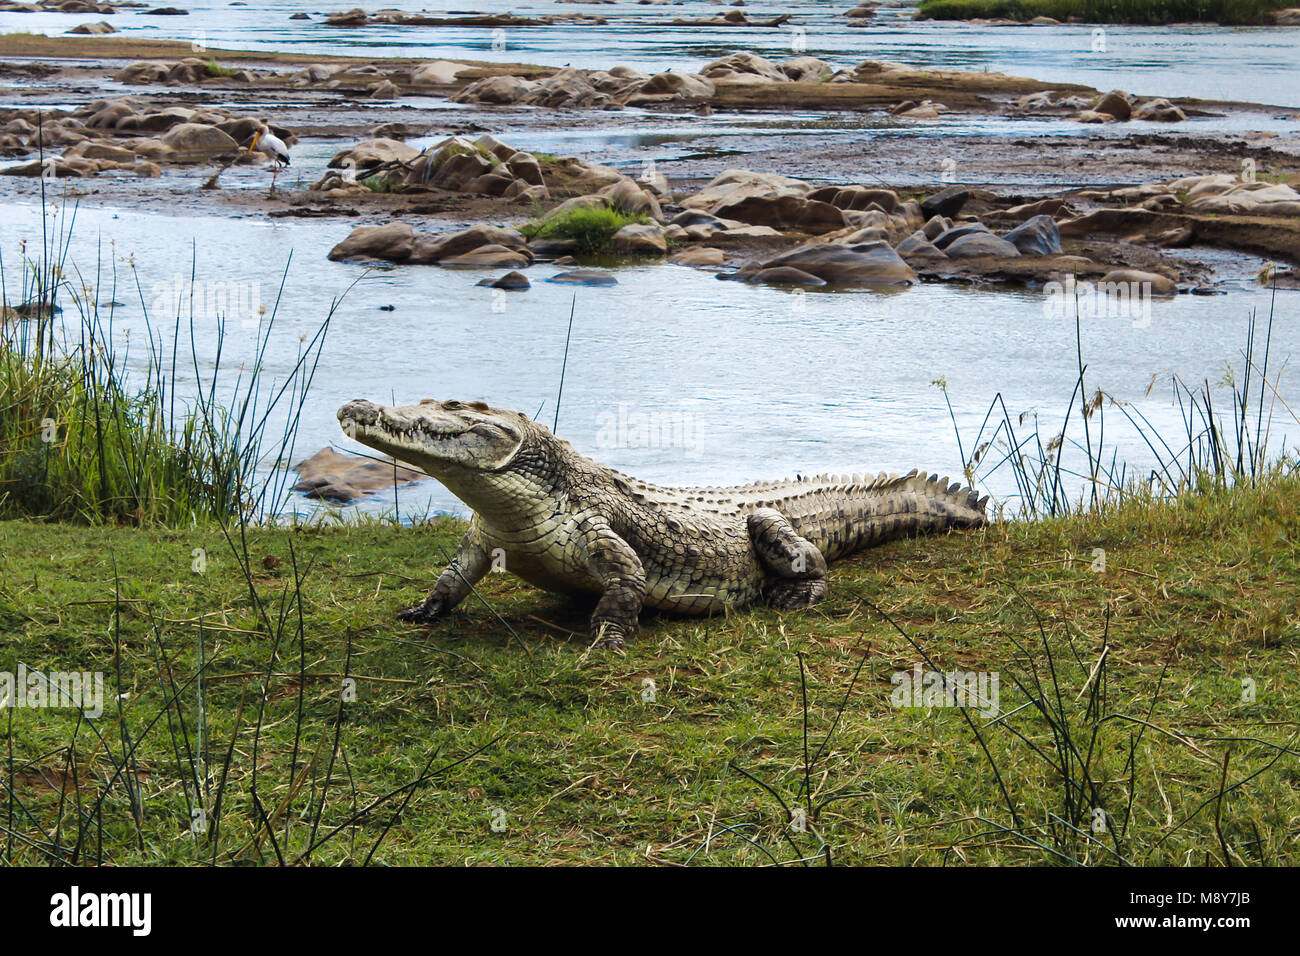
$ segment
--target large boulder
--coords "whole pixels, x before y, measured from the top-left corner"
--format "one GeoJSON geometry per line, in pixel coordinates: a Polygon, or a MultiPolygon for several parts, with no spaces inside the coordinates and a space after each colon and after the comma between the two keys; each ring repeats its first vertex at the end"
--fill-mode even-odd
{"type": "Polygon", "coordinates": [[[749,52],[738,52],[721,58],[710,63],[700,71],[700,75],[715,81],[742,82],[789,82],[790,78],[778,66],[768,59],[749,52]]]}
{"type": "Polygon", "coordinates": [[[668,71],[651,76],[637,91],[641,95],[676,97],[682,99],[701,99],[713,96],[716,90],[715,84],[709,79],[698,74],[682,73],[668,71]]]}
{"type": "Polygon", "coordinates": [[[437,60],[423,64],[411,71],[410,82],[414,85],[434,85],[445,86],[454,84],[459,73],[468,68],[465,64],[441,60],[437,60]]]}
{"type": "Polygon", "coordinates": [[[1132,118],[1138,120],[1156,122],[1181,122],[1186,120],[1186,114],[1179,108],[1170,103],[1167,99],[1158,98],[1141,101],[1133,107],[1132,118]]]}
{"type": "Polygon", "coordinates": [[[381,164],[392,162],[410,162],[420,155],[420,151],[398,140],[383,137],[363,141],[347,149],[341,150],[333,156],[327,165],[330,169],[349,168],[363,172],[381,164]]]}
{"type": "Polygon", "coordinates": [[[489,225],[481,224],[460,231],[432,236],[421,236],[416,239],[410,257],[412,262],[425,263],[439,263],[450,258],[463,255],[486,246],[499,246],[528,256],[526,249],[527,243],[523,236],[515,230],[489,225]]]}
{"type": "Polygon", "coordinates": [[[1054,219],[1048,215],[1037,215],[1005,234],[1003,238],[1015,246],[1019,253],[1025,255],[1049,255],[1061,253],[1060,233],[1054,219]]]}
{"type": "Polygon", "coordinates": [[[770,196],[749,196],[736,201],[722,204],[714,210],[718,216],[754,225],[766,226],[779,230],[793,229],[816,235],[828,233],[844,228],[846,223],[843,212],[837,207],[828,203],[793,195],[770,196]]]}
{"type": "Polygon", "coordinates": [[[976,258],[987,256],[1004,257],[1019,257],[1021,254],[1018,248],[1010,242],[986,232],[976,232],[957,239],[946,246],[943,251],[951,259],[976,258]]]}
{"type": "Polygon", "coordinates": [[[778,66],[782,73],[792,81],[801,82],[817,82],[829,78],[834,72],[834,68],[827,62],[815,57],[805,55],[792,57],[781,61],[778,66]]]}
{"type": "Polygon", "coordinates": [[[450,97],[452,102],[464,104],[509,105],[520,103],[537,88],[535,83],[516,76],[503,75],[484,78],[470,83],[450,97]]]}
{"type": "Polygon", "coordinates": [[[1149,288],[1150,294],[1162,296],[1171,296],[1177,294],[1177,286],[1175,282],[1162,274],[1130,269],[1111,270],[1100,279],[1100,286],[1124,284],[1137,289],[1149,288]]]}
{"type": "Polygon", "coordinates": [[[612,237],[611,242],[614,252],[631,255],[667,255],[667,241],[662,227],[656,224],[634,224],[621,227],[612,237]]]}
{"type": "Polygon", "coordinates": [[[931,240],[936,247],[942,250],[957,240],[973,234],[991,234],[989,229],[981,223],[964,223],[952,226],[931,240]]]}
{"type": "Polygon", "coordinates": [[[737,274],[737,278],[748,278],[766,269],[793,267],[831,284],[854,285],[906,285],[916,281],[916,273],[885,242],[871,242],[851,245],[828,243],[804,245],[768,260],[747,266],[737,274]]]}
{"type": "Polygon", "coordinates": [[[394,262],[402,262],[410,259],[415,243],[415,234],[411,226],[400,221],[377,226],[364,226],[356,228],[349,236],[330,250],[328,258],[333,261],[352,259],[376,259],[394,262]]]}
{"type": "Polygon", "coordinates": [[[487,244],[465,253],[441,258],[437,263],[442,266],[453,268],[503,268],[516,269],[529,267],[531,260],[525,253],[499,244],[487,244]]]}
{"type": "Polygon", "coordinates": [[[922,201],[921,206],[922,213],[927,219],[936,216],[951,218],[958,215],[970,196],[970,192],[967,187],[954,185],[946,188],[922,201]]]}
{"type": "Polygon", "coordinates": [[[227,157],[238,153],[239,145],[232,137],[214,126],[191,123],[183,123],[170,128],[160,137],[160,141],[170,154],[166,158],[173,162],[207,162],[219,157],[227,157]]]}
{"type": "Polygon", "coordinates": [[[1120,121],[1129,120],[1132,114],[1132,107],[1127,94],[1118,90],[1114,90],[1105,94],[1093,108],[1094,112],[1109,115],[1120,121]]]}
{"type": "Polygon", "coordinates": [[[906,261],[919,260],[917,261],[934,260],[947,258],[946,254],[931,243],[923,234],[918,232],[906,238],[895,247],[897,254],[906,261]]]}

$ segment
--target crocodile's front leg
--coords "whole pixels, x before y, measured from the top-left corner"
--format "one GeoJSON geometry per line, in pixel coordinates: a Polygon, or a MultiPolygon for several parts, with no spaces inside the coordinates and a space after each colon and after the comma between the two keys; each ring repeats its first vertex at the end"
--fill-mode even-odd
{"type": "Polygon", "coordinates": [[[773,609],[784,610],[806,607],[818,602],[827,593],[827,564],[819,549],[811,542],[800,536],[782,514],[772,509],[759,509],[747,515],[749,535],[756,555],[769,576],[764,589],[765,600],[773,609]]]}
{"type": "Polygon", "coordinates": [[[589,518],[579,529],[579,539],[588,568],[601,582],[603,591],[590,620],[589,633],[593,643],[618,650],[635,628],[644,600],[646,585],[644,567],[634,549],[601,520],[589,518]]]}
{"type": "Polygon", "coordinates": [[[491,565],[489,551],[476,529],[472,525],[461,541],[452,561],[439,577],[433,589],[421,603],[398,613],[399,620],[421,623],[427,622],[446,614],[464,599],[473,585],[487,573],[491,565]]]}

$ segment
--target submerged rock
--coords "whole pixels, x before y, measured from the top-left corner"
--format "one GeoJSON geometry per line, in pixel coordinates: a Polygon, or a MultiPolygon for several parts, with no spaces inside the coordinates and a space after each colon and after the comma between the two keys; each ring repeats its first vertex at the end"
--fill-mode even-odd
{"type": "Polygon", "coordinates": [[[606,271],[590,269],[579,269],[561,273],[550,277],[546,281],[550,282],[591,286],[609,286],[618,284],[614,275],[606,271]]]}
{"type": "Polygon", "coordinates": [[[399,465],[391,459],[385,462],[340,453],[331,448],[325,448],[293,467],[299,472],[300,480],[292,489],[311,498],[347,503],[369,494],[392,487],[396,484],[408,484],[428,477],[421,472],[399,465]]]}
{"type": "Polygon", "coordinates": [[[830,243],[804,245],[785,253],[759,263],[751,263],[736,273],[735,278],[751,279],[763,271],[783,267],[790,267],[814,276],[830,284],[853,285],[906,285],[916,281],[916,273],[886,242],[868,242],[849,245],[830,243]]]}

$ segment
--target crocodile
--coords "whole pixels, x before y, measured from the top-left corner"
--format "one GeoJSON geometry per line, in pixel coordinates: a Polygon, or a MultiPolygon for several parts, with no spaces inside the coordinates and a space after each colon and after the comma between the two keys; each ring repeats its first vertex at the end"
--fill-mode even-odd
{"type": "Polygon", "coordinates": [[[336,414],[347,436],[434,476],[473,511],[470,528],[426,599],[397,615],[402,620],[424,624],[450,612],[492,568],[503,568],[537,587],[561,593],[588,593],[598,598],[589,622],[592,642],[621,649],[645,607],[687,615],[703,615],[759,603],[783,610],[812,606],[827,593],[827,562],[896,538],[983,525],[987,500],[971,489],[924,473],[803,477],[731,487],[660,487],[623,475],[579,454],[570,444],[524,414],[483,403],[427,400],[411,406],[389,407],[354,399],[336,414]]]}

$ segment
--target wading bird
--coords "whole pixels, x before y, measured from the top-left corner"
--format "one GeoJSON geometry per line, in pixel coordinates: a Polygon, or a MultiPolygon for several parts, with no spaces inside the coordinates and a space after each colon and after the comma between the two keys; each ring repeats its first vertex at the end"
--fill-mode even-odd
{"type": "Polygon", "coordinates": [[[263,153],[273,162],[273,177],[271,187],[271,193],[275,191],[275,180],[281,167],[290,165],[290,158],[288,148],[282,140],[270,132],[266,124],[261,123],[248,148],[249,155],[255,151],[263,153]]]}

